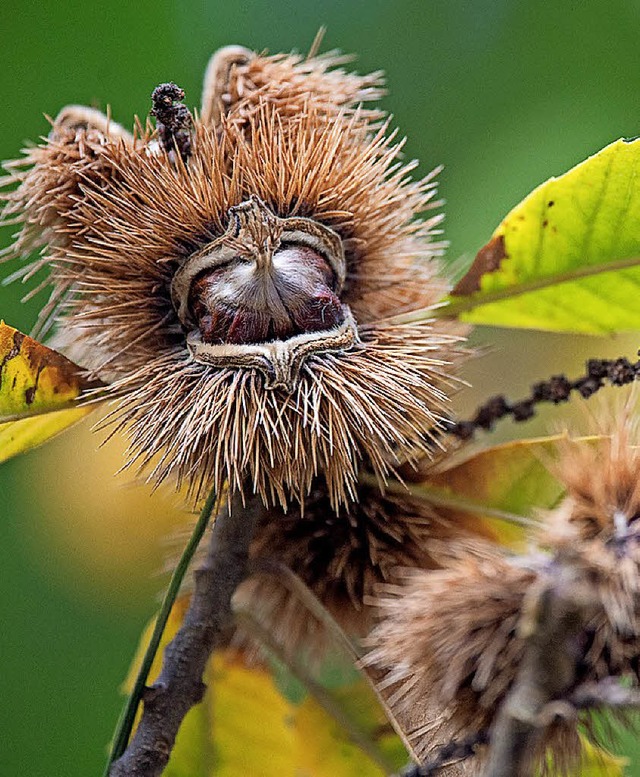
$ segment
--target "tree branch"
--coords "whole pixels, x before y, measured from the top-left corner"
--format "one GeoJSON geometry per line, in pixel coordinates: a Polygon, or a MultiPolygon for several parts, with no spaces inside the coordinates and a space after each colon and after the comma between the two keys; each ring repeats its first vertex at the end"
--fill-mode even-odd
{"type": "Polygon", "coordinates": [[[593,611],[592,585],[586,578],[585,572],[578,569],[568,560],[558,560],[547,576],[529,590],[524,614],[520,627],[527,641],[524,657],[513,687],[503,703],[491,732],[489,758],[484,777],[531,777],[535,763],[534,753],[547,727],[559,712],[558,701],[569,698],[580,657],[578,636],[593,611]]]}
{"type": "Polygon", "coordinates": [[[159,777],[168,763],[180,725],[189,710],[200,702],[206,689],[202,677],[208,660],[215,647],[221,643],[232,622],[231,598],[237,586],[246,575],[249,547],[258,515],[265,509],[259,497],[250,497],[244,506],[240,497],[236,496],[216,517],[206,558],[195,574],[195,586],[190,605],[180,631],[165,650],[161,674],[153,686],[146,688],[143,697],[143,713],[135,734],[124,754],[112,766],[109,777],[159,777]]]}
{"type": "Polygon", "coordinates": [[[209,525],[213,511],[219,509],[219,504],[215,490],[212,490],[205,503],[192,533],[174,570],[155,622],[154,629],[133,686],[117,725],[108,762],[103,777],[108,777],[112,764],[122,756],[128,744],[148,677],[171,612],[192,559],[209,525]]]}

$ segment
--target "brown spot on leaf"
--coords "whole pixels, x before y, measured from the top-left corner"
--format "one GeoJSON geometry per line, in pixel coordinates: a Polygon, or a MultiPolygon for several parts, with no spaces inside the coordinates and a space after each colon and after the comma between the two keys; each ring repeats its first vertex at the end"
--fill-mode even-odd
{"type": "MultiPolygon", "coordinates": [[[[12,341],[12,345],[11,347],[0,360],[0,388],[2,388],[2,376],[3,370],[7,362],[19,355],[25,336],[17,330],[15,330],[12,341]]],[[[14,379],[14,385],[15,383],[15,377],[14,379]]]]}
{"type": "Polygon", "coordinates": [[[506,257],[504,235],[499,235],[490,240],[484,247],[479,250],[471,266],[467,272],[456,285],[452,291],[452,295],[466,296],[480,290],[480,284],[482,276],[488,273],[496,271],[500,266],[502,260],[506,257]]]}
{"type": "Polygon", "coordinates": [[[4,356],[0,362],[0,371],[5,366],[8,361],[18,356],[20,352],[25,336],[17,330],[14,332],[12,346],[4,356]]]}

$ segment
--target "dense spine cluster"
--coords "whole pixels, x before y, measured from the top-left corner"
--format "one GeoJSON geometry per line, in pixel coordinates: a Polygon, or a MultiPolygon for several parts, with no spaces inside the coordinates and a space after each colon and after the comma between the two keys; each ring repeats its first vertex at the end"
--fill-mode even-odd
{"type": "MultiPolygon", "coordinates": [[[[572,643],[575,653],[573,675],[562,699],[575,714],[551,717],[535,750],[536,766],[551,775],[575,768],[583,750],[575,720],[582,722],[586,736],[599,741],[589,706],[571,706],[581,692],[606,678],[639,687],[640,620],[637,591],[639,569],[640,455],[634,443],[638,432],[625,412],[606,433],[589,443],[562,442],[555,470],[567,493],[557,508],[548,512],[530,540],[531,552],[519,556],[490,543],[455,541],[449,546],[449,558],[438,571],[407,569],[402,584],[380,589],[379,622],[371,637],[373,649],[367,660],[387,674],[384,682],[391,707],[401,719],[410,712],[415,725],[411,738],[417,754],[431,768],[444,765],[442,754],[457,749],[453,743],[489,742],[498,714],[522,667],[527,647],[527,632],[523,627],[537,592],[559,585],[567,571],[588,586],[588,609],[572,643]]],[[[464,773],[482,773],[484,747],[464,773]]],[[[430,770],[417,768],[413,774],[431,774],[430,770]]],[[[476,745],[466,755],[475,755],[476,745]]]]}

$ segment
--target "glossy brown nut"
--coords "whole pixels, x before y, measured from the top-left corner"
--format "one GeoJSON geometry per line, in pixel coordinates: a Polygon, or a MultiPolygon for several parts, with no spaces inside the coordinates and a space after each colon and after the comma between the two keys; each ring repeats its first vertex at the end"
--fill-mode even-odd
{"type": "Polygon", "coordinates": [[[227,263],[204,271],[193,281],[189,295],[189,308],[204,342],[212,344],[243,344],[285,340],[296,335],[333,329],[344,322],[343,307],[335,291],[336,280],[335,273],[321,254],[308,246],[287,244],[277,250],[265,262],[258,264],[245,257],[239,256],[227,263]]]}

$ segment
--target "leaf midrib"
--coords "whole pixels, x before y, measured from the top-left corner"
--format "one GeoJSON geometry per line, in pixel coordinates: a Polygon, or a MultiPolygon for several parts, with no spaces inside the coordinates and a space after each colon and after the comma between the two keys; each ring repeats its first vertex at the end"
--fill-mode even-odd
{"type": "Polygon", "coordinates": [[[631,268],[640,265],[640,255],[627,258],[575,268],[563,273],[555,274],[488,292],[480,292],[458,300],[454,300],[437,308],[425,308],[387,319],[384,323],[403,324],[413,323],[428,318],[451,318],[487,304],[519,296],[531,292],[597,275],[631,268]]]}

